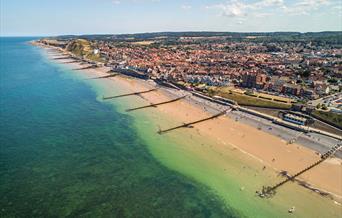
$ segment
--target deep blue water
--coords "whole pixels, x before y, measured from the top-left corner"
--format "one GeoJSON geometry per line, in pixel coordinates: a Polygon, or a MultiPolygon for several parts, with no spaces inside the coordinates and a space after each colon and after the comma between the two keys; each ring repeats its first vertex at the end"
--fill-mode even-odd
{"type": "Polygon", "coordinates": [[[41,49],[30,45],[28,41],[34,38],[0,38],[0,198],[0,217],[73,217],[77,216],[96,217],[229,217],[233,214],[222,202],[204,187],[163,167],[153,158],[132,128],[132,118],[116,112],[115,106],[104,104],[96,100],[96,96],[91,87],[80,80],[74,79],[71,72],[49,61],[44,55],[41,49]]]}

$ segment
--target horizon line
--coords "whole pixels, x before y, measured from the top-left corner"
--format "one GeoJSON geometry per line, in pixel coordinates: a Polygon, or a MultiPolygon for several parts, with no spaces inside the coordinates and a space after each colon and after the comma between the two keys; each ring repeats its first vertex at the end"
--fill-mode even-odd
{"type": "Polygon", "coordinates": [[[143,34],[164,33],[199,33],[203,32],[214,33],[298,33],[302,34],[309,33],[313,33],[334,32],[341,32],[342,34],[342,30],[332,30],[312,31],[304,31],[306,32],[298,31],[269,31],[219,31],[201,30],[195,31],[197,30],[190,30],[188,31],[148,31],[144,32],[124,33],[84,33],[66,34],[68,33],[62,34],[58,34],[48,35],[50,34],[44,35],[10,35],[12,34],[6,35],[0,35],[0,37],[4,38],[7,37],[48,37],[69,36],[76,36],[97,35],[132,35],[143,34]]]}

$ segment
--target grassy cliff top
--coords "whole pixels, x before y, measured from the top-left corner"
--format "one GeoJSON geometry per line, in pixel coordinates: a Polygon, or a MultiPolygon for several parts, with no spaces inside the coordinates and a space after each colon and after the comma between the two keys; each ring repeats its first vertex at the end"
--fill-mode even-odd
{"type": "Polygon", "coordinates": [[[93,46],[92,46],[90,41],[83,39],[74,39],[76,40],[72,40],[66,47],[66,50],[71,52],[76,55],[79,56],[86,58],[90,60],[97,61],[101,61],[101,59],[100,54],[96,54],[95,55],[93,46]]]}

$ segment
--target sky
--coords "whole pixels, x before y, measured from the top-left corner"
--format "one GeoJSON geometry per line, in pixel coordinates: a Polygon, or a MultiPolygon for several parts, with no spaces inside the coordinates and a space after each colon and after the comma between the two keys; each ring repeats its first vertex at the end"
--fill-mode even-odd
{"type": "Polygon", "coordinates": [[[285,31],[313,32],[322,31],[342,31],[342,0],[0,0],[0,36],[48,36],[72,34],[111,34],[130,33],[176,31],[216,31],[239,32],[262,32],[285,31]]]}

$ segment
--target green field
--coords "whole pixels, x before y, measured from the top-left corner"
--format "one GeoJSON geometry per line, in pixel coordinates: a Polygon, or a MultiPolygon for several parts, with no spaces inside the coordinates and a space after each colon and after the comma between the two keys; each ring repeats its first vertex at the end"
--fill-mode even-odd
{"type": "Polygon", "coordinates": [[[240,94],[230,91],[226,91],[228,90],[218,88],[214,88],[209,90],[209,94],[212,96],[217,95],[226,98],[236,101],[239,105],[246,106],[252,106],[270,108],[286,109],[290,109],[292,105],[290,104],[283,103],[256,97],[250,96],[244,94],[240,94]]]}
{"type": "Polygon", "coordinates": [[[330,112],[326,112],[318,110],[317,110],[313,112],[313,114],[314,116],[323,120],[329,123],[331,123],[339,127],[340,128],[342,128],[342,115],[340,114],[330,112]]]}

